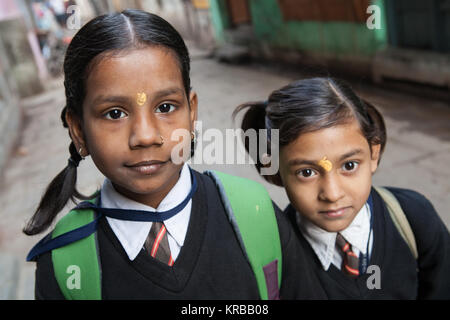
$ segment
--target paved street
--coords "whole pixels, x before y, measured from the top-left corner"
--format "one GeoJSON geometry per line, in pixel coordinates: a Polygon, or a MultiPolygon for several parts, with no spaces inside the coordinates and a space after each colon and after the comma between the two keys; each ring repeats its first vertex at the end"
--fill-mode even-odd
{"type": "MultiPolygon", "coordinates": [[[[27,252],[43,235],[28,237],[21,232],[25,222],[33,213],[49,181],[67,164],[69,139],[67,131],[63,128],[59,116],[65,102],[62,81],[54,81],[46,93],[23,101],[25,121],[21,138],[17,150],[10,158],[0,183],[0,235],[0,299],[34,299],[34,264],[24,262],[27,252]]],[[[385,117],[388,131],[388,144],[379,169],[374,178],[375,184],[396,186],[414,189],[426,195],[434,204],[449,229],[450,226],[450,169],[450,105],[365,85],[355,85],[361,94],[380,108],[385,117]]],[[[255,66],[233,66],[219,63],[196,50],[192,50],[192,86],[199,96],[199,115],[204,131],[208,128],[234,128],[231,118],[232,110],[242,102],[267,98],[269,92],[302,76],[290,73],[288,77],[279,72],[255,66]]],[[[257,180],[265,184],[273,198],[283,209],[288,201],[283,190],[263,182],[252,165],[193,165],[197,170],[216,169],[257,180]]],[[[80,164],[78,178],[81,193],[91,193],[100,186],[103,179],[89,158],[80,164]]]]}

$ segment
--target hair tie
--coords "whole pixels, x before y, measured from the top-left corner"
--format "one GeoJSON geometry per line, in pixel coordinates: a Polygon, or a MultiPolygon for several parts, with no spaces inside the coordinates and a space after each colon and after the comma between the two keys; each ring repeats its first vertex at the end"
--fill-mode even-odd
{"type": "Polygon", "coordinates": [[[68,160],[68,166],[73,166],[74,168],[78,167],[79,163],[79,161],[77,161],[71,157],[68,160]]]}

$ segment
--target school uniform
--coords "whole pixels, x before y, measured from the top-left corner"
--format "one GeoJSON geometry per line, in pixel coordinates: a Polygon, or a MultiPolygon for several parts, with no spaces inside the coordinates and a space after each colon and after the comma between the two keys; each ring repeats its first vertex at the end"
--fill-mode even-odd
{"type": "MultiPolygon", "coordinates": [[[[114,188],[110,180],[106,179],[101,190],[101,201],[103,207],[123,209],[140,210],[152,212],[169,210],[182,202],[189,192],[192,184],[188,166],[185,164],[181,170],[179,179],[175,185],[161,202],[156,210],[155,209],[140,203],[129,199],[117,192],[114,188]]],[[[117,238],[132,262],[143,248],[153,222],[130,221],[111,218],[107,216],[108,223],[117,238]]],[[[176,261],[180,250],[184,243],[191,213],[192,203],[192,198],[182,210],[172,217],[163,222],[167,230],[168,241],[172,258],[176,261]]]]}
{"type": "MultiPolygon", "coordinates": [[[[101,217],[97,231],[98,250],[100,255],[102,294],[102,299],[260,299],[255,277],[250,265],[241,247],[223,206],[217,189],[213,181],[209,176],[193,171],[198,184],[198,188],[185,210],[165,221],[171,253],[175,261],[172,267],[151,257],[143,247],[147,235],[151,227],[151,222],[122,221],[101,217]]],[[[274,205],[279,229],[282,252],[282,280],[279,297],[286,299],[319,299],[325,296],[311,267],[307,262],[304,252],[293,234],[294,230],[286,216],[274,205]]],[[[37,299],[65,299],[54,276],[51,252],[47,252],[37,258],[35,295],[37,299]]],[[[163,200],[157,210],[171,209],[189,192],[191,185],[189,170],[186,164],[181,171],[179,181],[163,200]]],[[[110,182],[106,181],[101,190],[102,206],[154,211],[117,194],[110,182]]]]}
{"type": "Polygon", "coordinates": [[[430,202],[422,195],[414,191],[397,188],[388,188],[398,200],[414,233],[419,257],[416,261],[410,249],[396,228],[383,201],[377,192],[372,188],[371,195],[373,204],[372,208],[367,204],[360,210],[348,228],[340,232],[359,258],[359,276],[352,277],[344,271],[342,262],[345,254],[336,243],[337,233],[328,232],[299,217],[298,212],[290,205],[284,210],[291,221],[297,225],[296,231],[297,239],[311,262],[328,299],[450,299],[450,234],[430,202]],[[380,267],[366,269],[361,266],[366,257],[367,267],[372,266],[380,267]]]}

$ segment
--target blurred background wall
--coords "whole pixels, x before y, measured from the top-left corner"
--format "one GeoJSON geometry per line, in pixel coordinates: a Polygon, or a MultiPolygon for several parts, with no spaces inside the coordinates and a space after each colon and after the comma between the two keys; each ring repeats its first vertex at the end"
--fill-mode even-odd
{"type": "Polygon", "coordinates": [[[31,94],[38,93],[41,89],[39,80],[36,76],[37,70],[32,50],[33,34],[30,30],[26,22],[26,18],[18,3],[12,0],[5,0],[0,2],[0,169],[2,168],[17,137],[20,125],[20,109],[18,105],[19,98],[31,94]]]}
{"type": "Polygon", "coordinates": [[[74,33],[87,21],[97,15],[129,8],[138,8],[161,15],[174,25],[184,37],[223,61],[237,62],[250,58],[273,62],[283,62],[296,66],[306,66],[312,70],[324,70],[351,75],[377,83],[411,83],[434,87],[443,90],[446,98],[450,87],[450,0],[212,0],[1,0],[0,5],[0,171],[20,129],[21,121],[20,100],[47,90],[53,79],[61,77],[64,52],[74,33]],[[77,24],[73,25],[73,18],[78,18],[77,24]]]}
{"type": "Polygon", "coordinates": [[[377,82],[385,80],[408,81],[432,85],[448,89],[450,85],[450,62],[448,54],[450,50],[450,1],[446,0],[346,0],[211,0],[211,12],[217,44],[224,48],[221,55],[226,59],[228,55],[246,54],[273,60],[283,60],[288,62],[322,66],[334,70],[368,77],[377,82]]]}

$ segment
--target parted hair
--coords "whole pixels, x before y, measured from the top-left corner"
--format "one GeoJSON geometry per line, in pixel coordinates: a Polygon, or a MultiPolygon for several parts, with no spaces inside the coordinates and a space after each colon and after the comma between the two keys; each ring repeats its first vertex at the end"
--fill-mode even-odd
{"type": "MultiPolygon", "coordinates": [[[[279,148],[286,146],[297,138],[301,134],[335,126],[356,119],[359,124],[363,136],[368,140],[369,146],[380,145],[380,159],[386,143],[386,130],[384,120],[379,111],[369,102],[360,98],[346,82],[328,77],[317,77],[295,81],[271,93],[266,101],[258,101],[243,103],[236,108],[233,113],[234,120],[239,112],[246,110],[240,127],[245,131],[249,129],[279,129],[279,148]]],[[[262,175],[266,180],[280,186],[280,180],[273,176],[262,175]]],[[[262,165],[259,159],[254,159],[256,168],[260,172],[262,165]]],[[[245,148],[249,151],[248,143],[244,142],[245,148]]],[[[267,149],[270,150],[269,139],[267,149]]]]}

